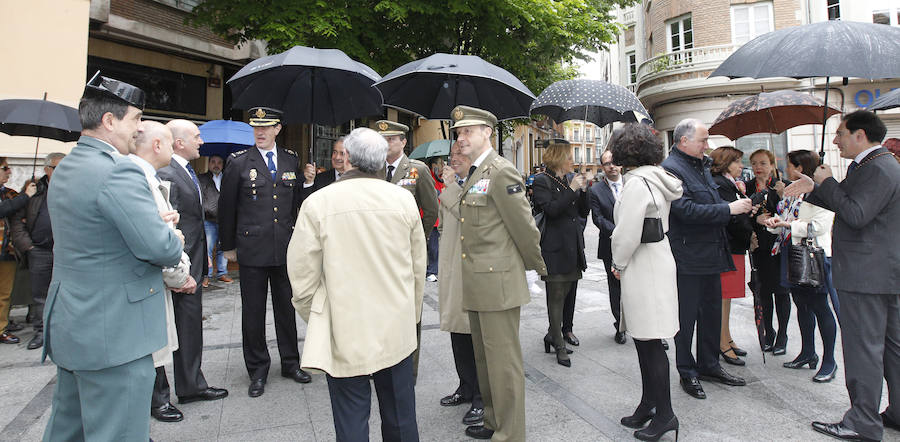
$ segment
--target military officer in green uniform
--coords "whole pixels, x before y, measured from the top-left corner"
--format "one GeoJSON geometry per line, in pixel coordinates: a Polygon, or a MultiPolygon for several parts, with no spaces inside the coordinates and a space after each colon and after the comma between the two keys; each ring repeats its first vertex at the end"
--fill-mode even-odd
{"type": "Polygon", "coordinates": [[[155,375],[151,354],[167,344],[165,305],[162,268],[177,265],[182,255],[183,237],[168,227],[165,221],[174,221],[177,213],[159,213],[142,169],[127,156],[133,150],[144,103],[144,91],[133,86],[98,74],[89,82],[79,103],[79,116],[83,129],[77,144],[55,169],[46,200],[53,228],[54,246],[53,273],[44,313],[44,356],[49,356],[58,368],[50,418],[43,437],[44,441],[149,441],[149,411],[155,375]]]}
{"type": "Polygon", "coordinates": [[[468,311],[479,385],[484,403],[484,426],[468,426],[465,435],[478,439],[491,439],[495,441],[525,441],[524,373],[519,337],[520,307],[531,300],[524,273],[526,269],[536,270],[540,275],[547,275],[539,244],[540,236],[525,195],[525,186],[517,169],[493,150],[490,140],[497,122],[496,117],[487,111],[465,106],[457,106],[451,113],[452,125],[462,153],[474,161],[460,196],[460,230],[463,290],[463,308],[468,311]]]}
{"type": "MultiPolygon", "coordinates": [[[[388,150],[385,167],[382,171],[382,176],[388,181],[410,191],[414,196],[421,215],[426,241],[437,220],[438,214],[438,199],[434,181],[430,172],[430,168],[423,162],[408,158],[404,152],[407,142],[407,134],[409,127],[403,124],[387,120],[379,120],[376,124],[376,130],[388,141],[388,150]]],[[[413,356],[413,374],[417,376],[419,356],[419,344],[413,356]]],[[[417,343],[421,342],[421,318],[417,320],[417,343]]]]}

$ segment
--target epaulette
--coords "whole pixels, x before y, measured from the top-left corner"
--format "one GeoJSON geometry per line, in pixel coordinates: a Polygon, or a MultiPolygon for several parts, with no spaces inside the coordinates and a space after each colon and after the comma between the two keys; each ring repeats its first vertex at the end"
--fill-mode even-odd
{"type": "Polygon", "coordinates": [[[231,157],[234,158],[236,158],[242,155],[248,151],[250,149],[245,149],[243,150],[242,150],[231,153],[231,157]]]}
{"type": "Polygon", "coordinates": [[[414,159],[410,158],[409,160],[410,164],[414,164],[419,166],[428,167],[423,161],[416,159],[414,159]]]}

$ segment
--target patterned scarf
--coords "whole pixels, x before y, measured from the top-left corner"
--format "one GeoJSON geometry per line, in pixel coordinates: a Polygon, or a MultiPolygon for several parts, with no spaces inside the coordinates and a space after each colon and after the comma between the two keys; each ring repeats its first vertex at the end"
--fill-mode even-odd
{"type": "MultiPolygon", "coordinates": [[[[801,195],[797,197],[787,197],[778,202],[776,209],[777,215],[784,221],[789,223],[799,218],[799,209],[805,195],[801,195]]],[[[784,245],[788,245],[791,240],[791,228],[781,227],[778,238],[773,245],[771,252],[773,256],[780,252],[780,248],[784,245]]]]}

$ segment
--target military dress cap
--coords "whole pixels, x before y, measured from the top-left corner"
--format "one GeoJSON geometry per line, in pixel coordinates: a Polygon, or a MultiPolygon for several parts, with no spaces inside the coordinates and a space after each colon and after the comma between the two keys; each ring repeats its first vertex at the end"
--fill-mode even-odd
{"type": "Polygon", "coordinates": [[[99,70],[94,75],[85,86],[85,94],[89,91],[94,91],[101,94],[120,99],[130,105],[143,110],[145,103],[145,94],[143,90],[130,84],[110,78],[101,76],[99,70]]]}
{"type": "Polygon", "coordinates": [[[255,107],[248,110],[249,116],[249,126],[259,127],[273,126],[281,123],[282,111],[267,107],[255,107]]]}
{"type": "Polygon", "coordinates": [[[538,147],[541,148],[548,148],[553,145],[559,144],[568,145],[571,143],[565,139],[557,138],[551,138],[553,139],[541,140],[538,147]]]}
{"type": "Polygon", "coordinates": [[[490,127],[496,126],[497,122],[497,118],[491,113],[485,110],[467,106],[459,105],[454,108],[451,113],[451,129],[461,127],[479,125],[486,125],[490,127]]]}
{"type": "Polygon", "coordinates": [[[409,127],[405,125],[400,123],[387,120],[378,120],[375,125],[376,131],[383,136],[405,135],[409,132],[409,127]]]}

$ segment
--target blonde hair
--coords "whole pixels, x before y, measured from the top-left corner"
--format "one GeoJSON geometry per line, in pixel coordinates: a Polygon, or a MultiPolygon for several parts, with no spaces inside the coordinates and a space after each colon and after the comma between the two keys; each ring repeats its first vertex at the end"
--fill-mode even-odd
{"type": "Polygon", "coordinates": [[[547,147],[543,155],[543,161],[546,165],[547,168],[552,170],[555,172],[560,172],[561,168],[565,165],[571,152],[571,144],[555,143],[547,147]]]}

